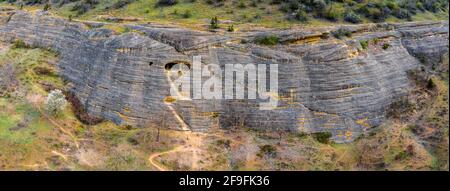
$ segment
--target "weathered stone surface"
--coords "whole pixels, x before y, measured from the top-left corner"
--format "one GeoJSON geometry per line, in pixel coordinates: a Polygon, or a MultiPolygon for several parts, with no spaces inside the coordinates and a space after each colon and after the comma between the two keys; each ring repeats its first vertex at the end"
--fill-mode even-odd
{"type": "Polygon", "coordinates": [[[31,45],[54,49],[60,56],[60,74],[74,84],[72,89],[89,112],[120,124],[128,124],[145,127],[153,123],[159,124],[163,122],[172,128],[182,129],[187,128],[198,131],[214,127],[228,128],[234,126],[244,126],[257,129],[284,129],[307,132],[332,132],[336,141],[343,142],[352,140],[365,131],[384,122],[386,108],[398,98],[406,94],[413,86],[407,78],[406,72],[420,66],[419,57],[431,63],[436,62],[444,53],[448,52],[448,22],[364,25],[347,26],[353,33],[353,37],[340,40],[330,37],[326,39],[321,37],[340,27],[330,27],[311,30],[307,29],[229,34],[219,34],[195,31],[179,28],[145,25],[126,25],[132,29],[140,31],[144,34],[128,33],[116,36],[104,29],[89,29],[83,24],[50,17],[40,13],[33,14],[17,11],[9,19],[5,13],[0,15],[0,41],[11,42],[19,39],[31,45]],[[222,67],[226,64],[250,63],[272,65],[279,64],[279,103],[277,109],[268,111],[259,110],[260,100],[180,100],[168,104],[164,101],[169,95],[170,84],[165,67],[167,63],[192,63],[193,55],[202,55],[202,64],[217,63],[222,67]],[[281,44],[269,47],[248,43],[239,43],[242,38],[250,41],[254,38],[271,33],[280,36],[281,44]],[[359,43],[365,39],[371,42],[368,48],[364,49],[359,43]],[[382,49],[383,44],[391,45],[386,50],[382,49]]]}

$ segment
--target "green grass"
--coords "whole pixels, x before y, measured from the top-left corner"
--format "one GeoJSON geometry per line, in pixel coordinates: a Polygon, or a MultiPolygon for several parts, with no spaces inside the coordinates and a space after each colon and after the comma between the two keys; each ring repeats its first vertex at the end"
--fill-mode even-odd
{"type": "Polygon", "coordinates": [[[269,35],[269,36],[260,37],[256,39],[256,43],[259,44],[263,45],[272,46],[278,44],[280,40],[278,36],[273,35],[269,35]]]}
{"type": "Polygon", "coordinates": [[[145,170],[150,168],[147,164],[148,154],[172,148],[174,139],[171,132],[161,132],[161,140],[158,144],[155,140],[156,129],[141,129],[120,127],[110,122],[105,122],[94,126],[84,125],[75,117],[69,106],[57,117],[48,118],[37,108],[43,108],[47,93],[41,83],[45,82],[64,90],[65,84],[57,74],[56,68],[52,63],[57,63],[57,54],[51,51],[22,45],[17,48],[10,48],[0,54],[0,64],[13,64],[16,69],[16,77],[20,85],[16,90],[24,96],[0,97],[0,166],[4,169],[57,170],[62,167],[74,170],[105,170],[145,170]],[[47,160],[51,157],[55,157],[54,151],[65,154],[68,148],[76,150],[75,144],[78,139],[90,140],[88,147],[99,154],[102,166],[96,166],[92,167],[80,164],[72,155],[62,164],[55,164],[47,160]],[[51,72],[45,74],[35,71],[37,67],[48,68],[51,72]],[[39,101],[30,103],[30,96],[36,96],[40,97],[39,101]],[[130,143],[131,138],[136,139],[139,144],[130,143]]]}
{"type": "Polygon", "coordinates": [[[39,112],[27,103],[20,102],[18,103],[7,103],[8,107],[12,107],[14,110],[14,114],[6,113],[6,104],[1,106],[2,110],[0,113],[0,140],[12,143],[22,145],[27,145],[32,144],[36,137],[37,132],[43,133],[49,129],[51,125],[45,122],[40,120],[40,116],[39,112]],[[15,128],[22,123],[23,127],[16,130],[12,129],[15,128]]]}
{"type": "MultiPolygon", "coordinates": [[[[106,15],[118,17],[133,17],[140,18],[142,23],[151,22],[163,24],[174,24],[196,29],[207,30],[207,26],[211,18],[218,17],[221,22],[225,20],[232,21],[237,28],[251,28],[257,26],[275,28],[288,28],[296,25],[319,26],[327,26],[335,24],[349,24],[343,20],[345,12],[349,11],[347,7],[342,3],[332,3],[333,6],[328,5],[327,9],[332,7],[331,16],[335,17],[338,21],[330,21],[323,18],[318,18],[309,13],[307,22],[303,22],[293,19],[286,19],[286,14],[280,10],[280,5],[275,5],[271,4],[271,0],[262,0],[257,2],[255,7],[251,1],[242,1],[246,4],[244,8],[239,7],[240,2],[226,1],[223,6],[217,7],[208,4],[203,0],[199,0],[192,2],[189,0],[180,0],[176,5],[164,7],[156,7],[157,0],[139,0],[128,5],[121,9],[107,10],[105,8],[114,4],[117,1],[99,0],[100,2],[95,8],[82,15],[78,16],[75,12],[71,10],[75,3],[70,3],[58,8],[52,8],[51,11],[62,17],[68,18],[72,15],[75,19],[86,20],[99,20],[98,15],[106,15]]],[[[411,18],[418,21],[443,20],[448,20],[448,11],[435,13],[420,11],[411,18]]],[[[391,15],[386,18],[386,22],[403,22],[407,20],[401,20],[391,15]]],[[[25,6],[24,9],[29,10],[43,9],[45,6],[25,6]]],[[[368,23],[373,22],[361,15],[362,23],[368,23]]],[[[357,4],[351,9],[357,9],[366,5],[365,4],[357,4]]],[[[230,24],[220,24],[221,28],[226,29],[230,24]]],[[[376,3],[380,3],[385,0],[376,0],[371,2],[376,3]]],[[[0,5],[6,5],[6,3],[0,3],[0,5]]]]}
{"type": "Polygon", "coordinates": [[[54,74],[46,75],[39,75],[33,70],[37,67],[44,67],[51,68],[49,62],[56,62],[56,53],[50,51],[37,48],[13,48],[6,52],[7,53],[0,54],[0,65],[3,64],[10,63],[14,65],[19,72],[18,76],[17,76],[21,83],[21,85],[33,91],[39,91],[42,93],[41,87],[36,87],[37,83],[44,82],[49,83],[54,85],[57,87],[64,87],[64,82],[58,76],[54,74]]]}
{"type": "MultiPolygon", "coordinates": [[[[42,132],[49,129],[50,125],[40,120],[40,115],[38,111],[25,101],[14,98],[10,99],[2,98],[0,100],[0,139],[7,142],[22,145],[27,145],[32,144],[36,137],[36,132],[42,132]],[[23,126],[23,127],[16,130],[11,130],[18,127],[18,125],[23,126]],[[6,113],[12,111],[14,113],[6,113]]],[[[54,76],[39,76],[33,72],[33,68],[37,66],[42,66],[47,65],[48,60],[54,59],[55,55],[51,52],[39,49],[21,48],[13,48],[6,52],[1,54],[0,55],[0,64],[4,64],[9,63],[14,65],[18,72],[17,78],[19,79],[21,88],[25,88],[31,90],[30,92],[34,92],[37,91],[42,92],[41,88],[37,87],[35,83],[42,81],[52,82],[56,84],[63,83],[54,76]]]]}

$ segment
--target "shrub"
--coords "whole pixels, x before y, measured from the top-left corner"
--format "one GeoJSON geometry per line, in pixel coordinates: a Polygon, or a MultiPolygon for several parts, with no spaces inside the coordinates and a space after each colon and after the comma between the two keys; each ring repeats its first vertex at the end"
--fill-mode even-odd
{"type": "Polygon", "coordinates": [[[67,104],[67,102],[64,95],[61,90],[57,90],[59,89],[55,90],[52,90],[49,94],[46,101],[45,106],[45,110],[46,110],[48,114],[56,116],[57,115],[62,111],[63,111],[67,104]]]}
{"type": "Polygon", "coordinates": [[[174,15],[178,15],[178,10],[176,9],[175,8],[172,14],[174,15]]]}
{"type": "Polygon", "coordinates": [[[250,6],[254,7],[258,7],[258,0],[252,0],[252,3],[251,1],[250,6]]]}
{"type": "Polygon", "coordinates": [[[412,20],[411,15],[408,10],[404,9],[399,9],[395,11],[394,12],[394,16],[400,19],[406,19],[411,20],[411,18],[412,20]]]}
{"type": "Polygon", "coordinates": [[[272,0],[271,3],[272,4],[280,4],[284,1],[282,0],[272,0]]]}
{"type": "Polygon", "coordinates": [[[417,9],[419,9],[421,11],[425,11],[425,8],[421,2],[417,2],[416,5],[417,9]]]}
{"type": "Polygon", "coordinates": [[[306,12],[302,10],[297,10],[299,11],[296,11],[295,15],[295,19],[302,22],[307,22],[308,20],[308,16],[306,12]]]}
{"type": "Polygon", "coordinates": [[[366,40],[362,40],[364,41],[360,41],[360,46],[361,44],[362,49],[367,49],[369,44],[370,43],[366,40]]]}
{"type": "Polygon", "coordinates": [[[330,33],[328,32],[323,32],[321,36],[319,37],[322,39],[328,39],[330,37],[330,33]]]}
{"type": "Polygon", "coordinates": [[[352,33],[351,31],[345,28],[339,28],[338,30],[334,31],[332,31],[333,36],[339,39],[341,39],[345,36],[346,37],[351,37],[352,33]]]}
{"type": "Polygon", "coordinates": [[[71,104],[72,111],[73,111],[77,119],[84,124],[89,125],[95,125],[100,123],[103,122],[103,119],[98,117],[93,116],[87,113],[86,111],[79,100],[76,96],[76,95],[70,92],[67,91],[64,93],[67,99],[71,104]]]}
{"type": "Polygon", "coordinates": [[[376,7],[371,7],[367,8],[365,7],[359,10],[359,12],[363,14],[368,18],[375,22],[382,22],[388,17],[390,13],[390,9],[387,7],[382,8],[376,7]]]}
{"type": "Polygon", "coordinates": [[[425,0],[424,4],[424,8],[429,11],[434,12],[438,12],[440,8],[439,9],[440,5],[439,2],[438,2],[435,0],[425,0]]]}
{"type": "Polygon", "coordinates": [[[192,17],[192,14],[190,10],[186,10],[182,15],[183,18],[188,18],[192,17]]]}
{"type": "Polygon", "coordinates": [[[156,5],[159,6],[172,6],[178,3],[178,0],[158,0],[156,5]]]}
{"type": "Polygon", "coordinates": [[[136,1],[137,0],[120,0],[116,2],[111,6],[106,8],[107,9],[120,9],[136,1]]]}
{"type": "Polygon", "coordinates": [[[219,139],[221,140],[217,140],[216,143],[218,146],[222,146],[226,148],[230,148],[231,146],[231,141],[229,140],[219,139]]]}
{"type": "Polygon", "coordinates": [[[238,8],[246,8],[246,5],[244,0],[240,0],[238,6],[238,8]]]}
{"type": "Polygon", "coordinates": [[[328,7],[330,8],[326,8],[326,12],[324,9],[321,13],[321,16],[328,20],[333,21],[337,21],[340,15],[340,11],[339,13],[338,10],[335,9],[333,5],[332,5],[330,6],[328,7]]]}
{"type": "Polygon", "coordinates": [[[373,40],[372,38],[372,43],[376,45],[379,43],[380,39],[376,38],[374,38],[373,40]]]}
{"type": "Polygon", "coordinates": [[[264,146],[259,146],[260,151],[258,152],[257,156],[262,157],[266,156],[271,157],[276,157],[277,153],[277,151],[276,147],[275,147],[271,145],[262,145],[264,146]]]}
{"type": "Polygon", "coordinates": [[[235,30],[234,25],[230,25],[230,27],[229,25],[227,31],[230,32],[234,32],[235,30]]]}
{"type": "Polygon", "coordinates": [[[288,4],[282,4],[282,6],[281,4],[279,8],[280,10],[281,11],[285,13],[289,13],[290,12],[290,8],[288,4]]]}
{"type": "Polygon", "coordinates": [[[316,132],[318,133],[314,133],[313,136],[317,141],[323,144],[327,144],[330,143],[330,139],[332,136],[333,135],[329,132],[316,132]]]}
{"type": "Polygon", "coordinates": [[[383,49],[386,50],[390,47],[390,44],[388,43],[384,43],[382,46],[383,49]]]}
{"type": "Polygon", "coordinates": [[[46,4],[45,5],[43,9],[43,11],[48,11],[51,7],[52,6],[48,3],[46,4]]]}
{"type": "Polygon", "coordinates": [[[436,86],[436,85],[433,79],[431,78],[430,78],[427,83],[427,88],[431,90],[435,88],[436,86]]]}
{"type": "Polygon", "coordinates": [[[320,11],[321,10],[325,9],[327,5],[325,1],[323,0],[313,0],[312,2],[313,6],[315,9],[320,11]]]}
{"type": "Polygon", "coordinates": [[[29,48],[31,47],[24,42],[25,41],[20,40],[16,40],[13,45],[12,48],[29,48]]]}
{"type": "Polygon", "coordinates": [[[206,0],[206,3],[212,5],[216,7],[220,7],[225,5],[224,4],[226,0],[206,0]]]}
{"type": "Polygon", "coordinates": [[[46,67],[38,66],[33,69],[33,71],[38,75],[43,75],[52,76],[56,74],[52,71],[52,69],[46,67]]]}
{"type": "Polygon", "coordinates": [[[300,8],[300,4],[296,1],[290,1],[288,5],[289,9],[292,10],[298,10],[300,8]]]}
{"type": "Polygon", "coordinates": [[[71,11],[75,11],[78,15],[81,15],[85,13],[94,8],[98,4],[98,0],[84,0],[77,3],[72,7],[71,11]]]}
{"type": "Polygon", "coordinates": [[[345,21],[356,24],[357,23],[361,23],[362,21],[362,20],[359,15],[358,15],[353,12],[349,12],[345,14],[344,19],[345,21]]]}
{"type": "Polygon", "coordinates": [[[279,38],[278,36],[274,35],[267,35],[269,36],[265,36],[256,38],[255,42],[258,44],[265,45],[274,45],[278,44],[280,39],[279,38]]]}
{"type": "Polygon", "coordinates": [[[219,22],[217,17],[213,17],[210,22],[210,29],[218,29],[219,27],[219,22]]]}

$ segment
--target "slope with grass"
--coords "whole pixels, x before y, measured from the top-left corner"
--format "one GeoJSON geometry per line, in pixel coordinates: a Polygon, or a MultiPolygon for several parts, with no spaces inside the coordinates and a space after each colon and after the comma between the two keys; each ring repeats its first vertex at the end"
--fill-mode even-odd
{"type": "MultiPolygon", "coordinates": [[[[58,116],[50,116],[41,110],[44,104],[49,85],[66,90],[66,84],[56,75],[39,72],[35,68],[44,67],[55,71],[53,63],[58,59],[54,53],[41,49],[2,44],[3,50],[0,54],[0,69],[7,64],[15,65],[14,76],[20,82],[9,95],[0,97],[0,163],[0,170],[423,170],[427,169],[438,170],[448,170],[448,121],[441,121],[442,116],[448,115],[448,76],[436,76],[432,78],[436,84],[429,92],[418,85],[418,95],[432,94],[436,96],[426,96],[414,113],[425,118],[413,117],[421,122],[397,117],[391,112],[394,117],[388,122],[369,135],[359,139],[353,143],[341,144],[327,143],[313,135],[282,132],[255,131],[242,129],[218,130],[202,133],[183,132],[159,130],[155,127],[144,129],[137,129],[127,126],[119,126],[106,122],[95,125],[86,125],[78,121],[69,107],[58,116]]],[[[437,67],[443,75],[448,68],[448,61],[437,67]]],[[[396,111],[403,115],[405,111],[396,111]]]]}
{"type": "MultiPolygon", "coordinates": [[[[63,17],[90,20],[117,21],[117,17],[125,20],[143,22],[155,22],[165,24],[169,23],[197,29],[202,29],[209,24],[211,18],[218,17],[221,22],[220,26],[225,28],[232,25],[244,29],[248,29],[258,26],[266,27],[287,28],[294,25],[325,26],[332,24],[381,22],[386,21],[394,22],[413,21],[447,20],[448,16],[448,0],[416,0],[412,1],[392,0],[377,0],[373,1],[361,0],[332,1],[318,0],[254,0],[250,1],[236,0],[120,0],[110,1],[106,0],[80,0],[76,1],[54,1],[46,7],[45,2],[33,1],[23,3],[17,2],[12,5],[29,10],[46,8],[52,12],[63,17]]],[[[6,0],[3,4],[7,5],[6,0]]]]}
{"type": "MultiPolygon", "coordinates": [[[[34,11],[43,8],[38,6],[24,6],[31,13],[19,12],[12,17],[0,17],[0,26],[8,26],[0,29],[6,42],[0,44],[0,162],[0,169],[31,170],[430,170],[448,170],[448,43],[442,39],[448,39],[448,22],[364,25],[316,28],[301,30],[261,30],[257,33],[226,32],[222,23],[219,35],[158,25],[142,25],[134,23],[95,22],[79,22],[74,19],[112,19],[111,15],[127,20],[135,20],[123,11],[146,2],[151,2],[154,8],[155,1],[134,1],[129,5],[108,13],[106,17],[96,17],[105,13],[99,6],[69,21],[52,18],[64,13],[65,6],[48,12],[34,11]],[[91,85],[104,92],[109,92],[112,88],[111,84],[124,83],[124,94],[141,91],[138,84],[150,82],[141,79],[149,77],[140,72],[154,69],[162,72],[151,80],[161,80],[159,84],[165,83],[164,64],[169,63],[175,54],[177,61],[187,58],[182,54],[198,51],[207,58],[211,53],[203,50],[211,46],[225,54],[224,61],[247,58],[247,53],[258,59],[264,59],[299,55],[305,63],[293,73],[312,78],[309,85],[319,90],[314,98],[326,102],[329,98],[328,90],[337,91],[337,100],[361,88],[356,82],[385,91],[389,89],[400,101],[391,100],[380,103],[391,107],[382,123],[366,116],[351,120],[343,120],[342,124],[348,125],[348,121],[362,130],[371,129],[360,136],[351,131],[333,131],[334,134],[319,132],[288,132],[275,129],[271,131],[255,128],[248,123],[228,124],[229,129],[216,129],[216,124],[222,113],[214,112],[199,113],[211,122],[197,125],[211,127],[203,133],[182,132],[160,129],[162,122],[171,128],[177,127],[164,121],[156,121],[141,129],[126,124],[118,125],[121,120],[142,120],[134,114],[143,114],[138,95],[123,102],[113,102],[119,109],[105,116],[115,123],[105,121],[86,125],[79,119],[85,108],[94,114],[97,108],[84,103],[94,103],[92,97],[102,100],[113,98],[119,100],[116,94],[99,98],[103,94],[91,90],[91,85]],[[74,84],[84,100],[67,108],[59,116],[51,116],[42,111],[48,91],[52,89],[73,90],[74,84]],[[357,78],[369,68],[383,73],[367,75],[373,78],[382,77],[387,80],[375,80],[376,84],[364,83],[365,77],[357,78]],[[341,75],[342,79],[349,80],[347,84],[331,83],[322,87],[323,80],[341,75]],[[413,69],[419,70],[415,75],[407,77],[405,73],[413,69]],[[334,144],[335,138],[342,138],[346,144],[334,144]],[[139,51],[150,47],[155,49],[151,53],[139,51]],[[396,86],[392,88],[378,88],[387,84],[396,86]],[[78,49],[64,47],[78,44],[78,49]],[[41,18],[39,23],[34,23],[36,17],[41,18]],[[106,77],[98,82],[95,77],[106,77]],[[82,79],[87,81],[78,82],[77,75],[82,79]],[[82,73],[76,70],[85,66],[82,73]],[[45,49],[49,47],[59,52],[45,49]]],[[[339,124],[334,112],[323,112],[315,108],[334,109],[311,103],[307,109],[313,114],[317,127],[334,128],[339,124]]],[[[193,18],[193,25],[198,23],[202,30],[210,29],[208,18],[193,18]]],[[[285,91],[282,101],[289,104],[295,102],[294,92],[285,91]]],[[[157,22],[183,22],[190,18],[177,18],[174,14],[157,22]]],[[[173,11],[192,2],[180,2],[162,9],[173,11]]],[[[369,103],[359,100],[346,103],[344,99],[337,104],[359,106],[369,103]]],[[[293,123],[287,120],[284,127],[304,125],[306,116],[293,123]]],[[[188,108],[193,105],[172,100],[175,109],[188,108]]],[[[435,14],[426,12],[416,17],[433,18],[435,14]]],[[[162,104],[169,99],[162,94],[156,100],[162,104]]],[[[283,118],[294,111],[288,109],[280,114],[283,118]]],[[[373,100],[379,100],[383,92],[378,92],[373,100]]],[[[234,101],[230,106],[243,107],[234,101]]],[[[150,17],[141,21],[145,22],[155,19],[150,17]]],[[[283,72],[293,71],[287,67],[283,72]]],[[[153,88],[152,94],[159,91],[153,88]]],[[[379,117],[385,117],[383,112],[379,117]]]]}

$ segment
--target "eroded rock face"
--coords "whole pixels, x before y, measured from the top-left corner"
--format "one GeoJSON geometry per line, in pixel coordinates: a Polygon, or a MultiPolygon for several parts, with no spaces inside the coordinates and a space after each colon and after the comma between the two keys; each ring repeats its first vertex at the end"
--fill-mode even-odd
{"type": "Polygon", "coordinates": [[[341,142],[350,141],[372,127],[380,125],[384,121],[386,108],[394,101],[407,93],[413,86],[407,78],[406,71],[420,67],[420,60],[426,59],[430,63],[438,61],[442,55],[448,52],[448,22],[393,24],[380,24],[345,26],[354,33],[352,37],[340,40],[326,35],[338,28],[333,27],[310,30],[263,31],[221,34],[195,31],[186,29],[148,25],[130,25],[126,26],[143,34],[129,33],[116,36],[104,29],[93,29],[82,24],[51,17],[39,12],[34,14],[18,11],[11,13],[0,14],[0,41],[11,42],[21,39],[28,44],[52,49],[60,53],[60,74],[72,83],[72,90],[79,98],[89,113],[100,116],[119,124],[128,124],[140,127],[146,127],[152,124],[166,124],[169,128],[200,130],[216,127],[227,128],[234,126],[242,126],[258,129],[283,129],[306,132],[332,132],[336,141],[341,142]],[[186,63],[190,65],[194,55],[202,55],[202,64],[217,63],[223,68],[225,64],[279,64],[279,100],[277,109],[264,111],[259,109],[260,100],[173,100],[168,104],[167,99],[170,94],[170,84],[165,67],[167,63],[186,63]],[[251,43],[256,37],[273,33],[280,37],[281,44],[268,47],[251,43]],[[370,41],[368,48],[360,46],[362,41],[370,41]],[[241,43],[242,39],[250,43],[241,43]]]}

